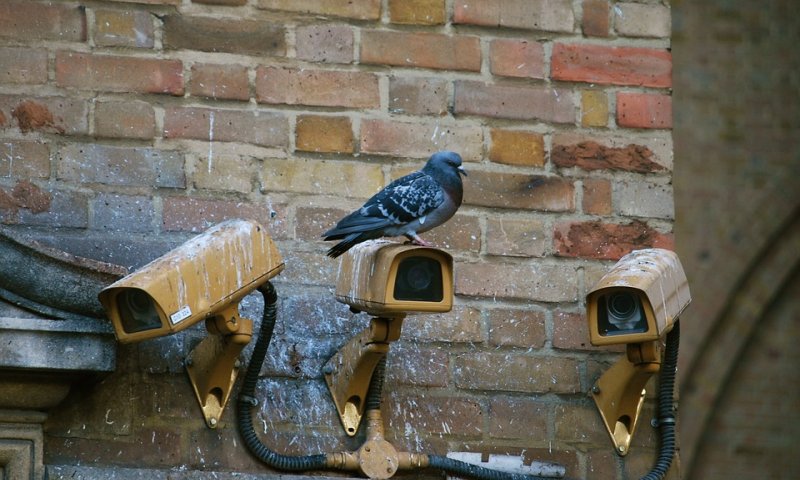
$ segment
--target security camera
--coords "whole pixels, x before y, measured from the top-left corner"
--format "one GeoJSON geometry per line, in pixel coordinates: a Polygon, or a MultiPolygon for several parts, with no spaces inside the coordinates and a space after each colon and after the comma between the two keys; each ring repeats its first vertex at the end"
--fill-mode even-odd
{"type": "Polygon", "coordinates": [[[253,321],[239,317],[238,305],[242,298],[281,272],[285,264],[266,229],[254,221],[230,220],[217,225],[101,291],[98,297],[113,325],[117,339],[125,344],[177,333],[205,319],[209,334],[191,352],[185,361],[188,374],[208,427],[215,428],[228,400],[237,376],[236,366],[239,354],[252,337],[253,321]]]}
{"type": "Polygon", "coordinates": [[[661,249],[645,249],[634,251],[623,257],[598,283],[587,295],[586,305],[591,344],[598,346],[605,345],[638,343],[657,340],[670,330],[674,322],[688,305],[691,300],[687,279],[677,255],[672,251],[661,249]]]}
{"type": "Polygon", "coordinates": [[[276,247],[265,228],[253,221],[231,220],[217,225],[99,292],[99,299],[112,322],[118,340],[124,344],[172,334],[181,331],[202,320],[216,316],[227,309],[237,306],[240,300],[260,285],[281,272],[285,266],[276,247]]]}
{"type": "Polygon", "coordinates": [[[373,315],[395,315],[413,312],[446,312],[451,310],[453,298],[453,259],[448,253],[435,248],[382,241],[370,241],[357,245],[342,256],[337,276],[336,299],[348,305],[355,311],[363,311],[373,315]]]}

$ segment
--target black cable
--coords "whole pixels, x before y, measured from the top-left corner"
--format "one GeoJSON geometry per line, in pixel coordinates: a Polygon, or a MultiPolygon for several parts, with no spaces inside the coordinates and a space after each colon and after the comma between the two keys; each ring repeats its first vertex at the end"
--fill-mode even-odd
{"type": "Polygon", "coordinates": [[[322,454],[302,456],[281,455],[267,448],[259,438],[254,430],[251,408],[258,404],[255,398],[255,389],[259,374],[271,340],[277,315],[277,293],[270,281],[257,288],[264,296],[264,309],[262,321],[257,341],[247,368],[237,402],[238,423],[239,431],[247,447],[259,460],[276,469],[287,471],[298,471],[322,469],[326,466],[326,455],[322,454]]]}
{"type": "Polygon", "coordinates": [[[379,410],[381,406],[382,393],[385,375],[386,355],[384,355],[379,361],[374,370],[367,393],[365,403],[365,410],[379,410]]]}
{"type": "Polygon", "coordinates": [[[676,374],[679,342],[679,323],[677,319],[672,329],[667,335],[666,344],[659,385],[658,402],[658,426],[661,436],[659,455],[654,466],[648,474],[641,478],[641,480],[662,480],[669,469],[673,459],[676,445],[676,430],[674,410],[673,406],[674,398],[673,394],[676,374]]]}

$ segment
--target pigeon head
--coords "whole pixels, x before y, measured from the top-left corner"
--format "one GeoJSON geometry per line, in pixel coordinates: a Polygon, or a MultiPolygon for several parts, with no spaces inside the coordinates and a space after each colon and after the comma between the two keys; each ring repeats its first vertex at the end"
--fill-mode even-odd
{"type": "Polygon", "coordinates": [[[459,174],[467,176],[467,173],[462,166],[462,159],[460,155],[451,151],[441,151],[432,155],[422,170],[436,178],[441,175],[454,176],[460,180],[459,174]]]}

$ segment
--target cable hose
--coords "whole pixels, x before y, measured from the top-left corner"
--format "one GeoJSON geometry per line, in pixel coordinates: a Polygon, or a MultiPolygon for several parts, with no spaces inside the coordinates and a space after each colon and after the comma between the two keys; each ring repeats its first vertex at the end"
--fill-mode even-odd
{"type": "Polygon", "coordinates": [[[379,361],[374,370],[367,393],[365,403],[365,410],[379,410],[381,406],[382,393],[385,375],[386,355],[384,355],[379,361]]]}
{"type": "Polygon", "coordinates": [[[639,480],[662,480],[669,469],[673,459],[676,445],[676,430],[674,410],[673,406],[674,398],[673,394],[676,374],[679,342],[679,322],[677,319],[672,329],[667,335],[662,372],[660,377],[658,399],[658,425],[661,436],[659,455],[655,464],[651,471],[639,480]]]}
{"type": "Polygon", "coordinates": [[[254,430],[251,408],[257,404],[255,397],[255,390],[259,374],[271,340],[277,316],[277,293],[274,287],[269,281],[257,288],[264,298],[264,310],[259,334],[247,369],[244,378],[237,402],[238,424],[240,434],[251,453],[264,463],[278,470],[291,471],[316,470],[325,468],[327,456],[323,454],[300,456],[281,455],[267,448],[259,438],[254,430]]]}
{"type": "Polygon", "coordinates": [[[533,475],[522,474],[505,472],[486,468],[440,455],[429,455],[429,466],[435,468],[443,470],[449,474],[460,476],[465,476],[481,480],[553,480],[552,477],[544,477],[533,475]]]}

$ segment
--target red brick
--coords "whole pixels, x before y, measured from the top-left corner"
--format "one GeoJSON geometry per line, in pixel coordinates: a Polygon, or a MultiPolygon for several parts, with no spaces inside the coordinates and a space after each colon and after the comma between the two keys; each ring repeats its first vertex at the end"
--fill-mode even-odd
{"type": "Polygon", "coordinates": [[[238,65],[194,64],[191,70],[191,82],[188,90],[192,95],[217,99],[248,100],[250,96],[250,91],[247,67],[238,65]]]}
{"type": "Polygon", "coordinates": [[[586,478],[590,478],[594,480],[616,480],[620,478],[618,456],[610,447],[605,449],[589,451],[587,455],[586,478]]]}
{"type": "Polygon", "coordinates": [[[515,264],[488,262],[466,263],[462,262],[457,265],[455,284],[456,295],[494,299],[513,299],[548,302],[573,302],[577,300],[577,288],[578,278],[574,267],[565,264],[535,263],[519,263],[515,264]]]}
{"type": "Polygon", "coordinates": [[[669,51],[660,49],[633,47],[616,47],[601,45],[556,43],[553,48],[551,63],[551,77],[556,80],[605,84],[656,87],[671,87],[672,59],[669,51]]]}
{"type": "Polygon", "coordinates": [[[257,7],[263,9],[304,13],[315,15],[342,17],[360,20],[377,20],[380,16],[380,0],[355,0],[341,1],[319,0],[258,0],[257,7]]]}
{"type": "Polygon", "coordinates": [[[455,82],[455,100],[454,113],[459,114],[469,114],[500,118],[523,120],[540,120],[558,123],[573,123],[575,119],[575,107],[569,90],[538,86],[494,85],[473,81],[464,81],[460,80],[455,82]]]}
{"type": "Polygon", "coordinates": [[[0,3],[0,37],[9,38],[19,42],[34,40],[48,40],[82,42],[86,40],[86,27],[85,8],[67,5],[38,3],[34,3],[27,0],[19,1],[7,0],[0,3]]]}
{"type": "Polygon", "coordinates": [[[95,120],[95,134],[101,137],[151,139],[155,134],[155,115],[153,107],[149,103],[140,101],[98,101],[95,106],[94,116],[95,120]]]}
{"type": "Polygon", "coordinates": [[[592,37],[609,37],[610,17],[609,18],[610,8],[608,0],[583,0],[582,7],[583,15],[581,24],[584,35],[592,37]]]}
{"type": "Polygon", "coordinates": [[[394,76],[389,78],[389,111],[395,113],[417,115],[431,115],[440,116],[447,114],[448,100],[448,81],[443,79],[408,77],[398,77],[394,76]]]}
{"type": "Polygon", "coordinates": [[[404,24],[435,25],[440,25],[446,23],[445,0],[389,0],[388,6],[390,19],[391,23],[404,24]]]}
{"type": "Polygon", "coordinates": [[[490,71],[495,75],[512,77],[533,78],[544,78],[544,49],[541,43],[524,40],[499,39],[490,41],[490,71]]]}
{"type": "Polygon", "coordinates": [[[185,138],[212,141],[233,142],[242,142],[265,146],[288,146],[288,121],[283,115],[276,113],[259,112],[236,110],[225,110],[195,107],[170,107],[165,109],[164,120],[164,138],[185,138]]]}
{"type": "Polygon", "coordinates": [[[298,59],[316,62],[331,63],[352,63],[354,59],[354,33],[353,28],[347,25],[340,25],[320,24],[318,25],[310,25],[298,26],[295,34],[296,40],[296,55],[298,59]]]}
{"type": "Polygon", "coordinates": [[[237,218],[250,218],[255,220],[271,229],[272,220],[269,209],[260,204],[246,203],[230,200],[218,200],[183,197],[166,197],[163,199],[162,228],[166,231],[180,231],[201,232],[222,221],[237,218]]]}
{"type": "Polygon", "coordinates": [[[285,27],[279,24],[261,21],[226,18],[195,17],[175,14],[165,16],[163,20],[164,26],[163,43],[165,49],[182,49],[245,54],[263,56],[284,56],[286,52],[285,27]]]}
{"type": "Polygon", "coordinates": [[[555,138],[551,154],[551,161],[558,167],[566,168],[577,167],[587,170],[618,170],[646,173],[666,170],[663,166],[655,161],[653,151],[643,145],[630,144],[624,147],[607,146],[592,140],[587,140],[572,144],[573,138],[555,138]]]}
{"type": "Polygon", "coordinates": [[[592,346],[589,340],[589,332],[586,318],[584,312],[574,312],[556,311],[553,316],[553,331],[552,346],[557,349],[576,350],[591,350],[597,348],[592,346]]]}
{"type": "Polygon", "coordinates": [[[568,403],[560,403],[555,408],[555,418],[559,420],[555,422],[555,440],[573,445],[610,445],[610,440],[600,415],[592,402],[584,402],[580,404],[568,403]]]}
{"type": "Polygon", "coordinates": [[[350,117],[341,117],[310,115],[302,115],[297,117],[295,130],[296,136],[296,149],[300,151],[335,153],[352,153],[354,149],[354,140],[350,117]]]}
{"type": "Polygon", "coordinates": [[[536,167],[543,167],[545,162],[544,147],[544,139],[542,134],[524,131],[512,130],[490,129],[491,144],[488,154],[488,158],[493,161],[500,163],[512,165],[536,167]]]}
{"type": "Polygon", "coordinates": [[[8,139],[0,140],[0,178],[5,177],[9,177],[22,179],[39,178],[48,178],[50,175],[50,149],[48,144],[40,142],[8,139]]]}
{"type": "Polygon", "coordinates": [[[547,431],[548,415],[549,408],[547,404],[537,399],[501,396],[494,396],[490,399],[489,408],[489,433],[491,437],[504,438],[529,439],[534,432],[542,434],[547,431]]]}
{"type": "Polygon", "coordinates": [[[486,253],[491,255],[529,257],[543,257],[546,253],[550,243],[545,225],[541,220],[533,219],[524,219],[494,218],[490,217],[487,221],[486,239],[487,247],[486,253]]]}
{"type": "Polygon", "coordinates": [[[454,381],[456,386],[463,389],[536,393],[580,393],[580,383],[579,362],[568,358],[538,357],[525,354],[490,352],[468,353],[455,358],[453,368],[454,381]]]}
{"type": "Polygon", "coordinates": [[[185,188],[184,158],[179,152],[159,150],[147,147],[135,148],[94,144],[68,144],[60,150],[58,169],[58,178],[83,183],[96,183],[121,186],[143,186],[173,188],[185,188]]]}
{"type": "Polygon", "coordinates": [[[420,342],[476,343],[481,343],[485,340],[481,318],[481,312],[475,308],[460,306],[455,306],[451,312],[440,314],[434,314],[412,315],[406,318],[403,328],[404,328],[403,338],[420,342]]]}
{"type": "Polygon", "coordinates": [[[489,172],[471,169],[469,173],[469,178],[465,183],[464,202],[468,204],[491,207],[546,211],[573,211],[575,207],[574,202],[574,188],[572,182],[559,177],[552,176],[548,177],[514,173],[489,172]]]}
{"type": "Polygon", "coordinates": [[[48,58],[47,50],[40,49],[9,47],[0,48],[0,83],[5,84],[42,84],[47,82],[48,78],[47,72],[48,58]]]}
{"type": "Polygon", "coordinates": [[[635,221],[628,224],[613,224],[596,221],[587,222],[565,222],[556,225],[554,233],[554,247],[557,256],[617,260],[632,250],[644,248],[661,248],[672,249],[674,244],[672,235],[659,232],[643,222],[635,221]]]}
{"type": "Polygon", "coordinates": [[[57,52],[55,67],[57,86],[78,89],[120,92],[163,93],[181,96],[184,92],[183,67],[181,61],[150,58],[137,58],[121,56],[95,55],[72,52],[57,52]]]}
{"type": "Polygon", "coordinates": [[[273,67],[261,67],[257,69],[256,84],[257,101],[261,103],[373,109],[380,108],[380,100],[377,75],[366,72],[329,71],[322,70],[292,69],[273,67]]]}
{"type": "Polygon", "coordinates": [[[668,129],[672,128],[672,97],[669,95],[626,92],[618,92],[616,97],[617,105],[616,121],[619,126],[634,128],[661,128],[668,129]]]}
{"type": "Polygon", "coordinates": [[[483,429],[483,411],[480,403],[476,400],[465,398],[393,394],[388,402],[389,410],[386,416],[390,429],[409,430],[416,432],[424,432],[436,434],[461,435],[480,435],[483,429]]]}
{"type": "Polygon", "coordinates": [[[405,157],[426,158],[440,150],[455,150],[466,160],[478,160],[482,157],[483,137],[482,129],[476,126],[409,123],[403,123],[385,120],[368,120],[364,119],[361,125],[360,149],[362,153],[371,153],[405,157]]]}
{"type": "Polygon", "coordinates": [[[130,10],[126,11],[114,10],[101,10],[94,10],[95,23],[94,34],[95,44],[99,46],[154,48],[154,32],[153,19],[148,11],[141,10],[130,10]]]}
{"type": "Polygon", "coordinates": [[[412,385],[418,387],[447,387],[449,373],[449,355],[447,349],[441,346],[430,346],[404,342],[400,342],[392,346],[388,359],[386,372],[388,384],[412,385]]]}
{"type": "Polygon", "coordinates": [[[570,0],[545,0],[533,3],[528,0],[460,0],[454,3],[454,13],[453,24],[469,24],[494,27],[504,27],[557,32],[573,32],[574,15],[570,0]]]}
{"type": "Polygon", "coordinates": [[[598,215],[609,215],[613,212],[612,195],[612,186],[610,181],[606,179],[596,178],[585,178],[583,181],[583,190],[582,209],[584,213],[598,215]]]}
{"type": "Polygon", "coordinates": [[[88,107],[85,101],[68,97],[28,97],[13,95],[0,95],[0,111],[7,120],[8,125],[13,118],[17,126],[23,134],[33,131],[51,133],[80,135],[88,133],[88,107]]]}
{"type": "Polygon", "coordinates": [[[489,340],[491,345],[530,348],[543,348],[546,339],[545,324],[545,312],[528,309],[522,310],[500,309],[489,310],[489,340]]]}
{"type": "Polygon", "coordinates": [[[478,37],[468,36],[455,36],[433,33],[416,33],[363,30],[361,34],[361,43],[360,60],[362,64],[371,64],[453,70],[479,71],[481,64],[480,42],[478,37]]]}

